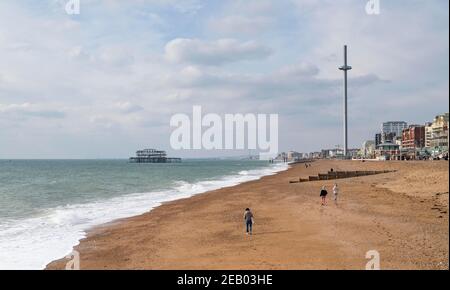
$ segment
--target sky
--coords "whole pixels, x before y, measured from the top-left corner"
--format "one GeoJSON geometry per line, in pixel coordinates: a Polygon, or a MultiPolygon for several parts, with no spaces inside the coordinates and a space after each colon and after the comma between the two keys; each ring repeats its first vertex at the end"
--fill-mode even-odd
{"type": "Polygon", "coordinates": [[[95,158],[127,158],[138,149],[152,147],[168,150],[171,155],[182,157],[206,157],[236,155],[231,151],[173,151],[170,145],[170,118],[177,113],[192,114],[192,107],[199,104],[205,113],[228,114],[279,114],[279,151],[310,152],[343,144],[342,115],[342,72],[337,69],[343,64],[343,44],[349,46],[349,64],[354,68],[349,74],[349,146],[359,148],[364,141],[372,139],[384,121],[403,120],[417,125],[433,120],[434,116],[449,111],[449,0],[380,0],[380,15],[366,14],[366,0],[276,0],[211,0],[207,1],[187,0],[81,0],[80,15],[68,15],[65,9],[67,0],[1,0],[0,5],[0,159],[95,158]]]}

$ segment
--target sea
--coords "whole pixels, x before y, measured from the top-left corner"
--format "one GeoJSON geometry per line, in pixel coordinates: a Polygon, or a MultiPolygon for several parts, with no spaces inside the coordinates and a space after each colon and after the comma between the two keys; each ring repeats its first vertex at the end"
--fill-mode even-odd
{"type": "Polygon", "coordinates": [[[44,269],[49,262],[62,258],[72,252],[73,247],[86,237],[86,231],[96,226],[124,218],[139,215],[149,211],[165,202],[185,198],[211,190],[232,186],[266,176],[287,169],[285,164],[271,164],[265,161],[204,159],[205,160],[185,160],[181,163],[163,164],[134,164],[124,160],[0,160],[0,269],[44,269]]]}

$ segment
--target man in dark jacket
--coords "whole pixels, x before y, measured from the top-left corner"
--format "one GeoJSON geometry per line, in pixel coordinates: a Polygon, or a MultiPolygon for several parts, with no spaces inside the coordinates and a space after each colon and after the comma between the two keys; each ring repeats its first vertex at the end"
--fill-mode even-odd
{"type": "Polygon", "coordinates": [[[325,206],[327,204],[326,199],[326,198],[328,194],[327,189],[326,191],[326,186],[323,186],[321,190],[320,195],[322,202],[322,206],[325,206]]]}
{"type": "Polygon", "coordinates": [[[249,234],[252,235],[252,227],[254,222],[253,219],[253,214],[249,208],[247,208],[244,213],[244,219],[246,226],[246,234],[249,235],[249,234]]]}

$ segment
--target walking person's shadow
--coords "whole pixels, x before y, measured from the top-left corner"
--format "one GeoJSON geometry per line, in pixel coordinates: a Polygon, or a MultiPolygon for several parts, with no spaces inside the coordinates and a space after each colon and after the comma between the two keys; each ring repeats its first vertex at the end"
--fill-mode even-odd
{"type": "Polygon", "coordinates": [[[253,233],[253,235],[264,235],[279,234],[287,233],[291,233],[294,231],[274,231],[272,232],[265,232],[253,233]]]}

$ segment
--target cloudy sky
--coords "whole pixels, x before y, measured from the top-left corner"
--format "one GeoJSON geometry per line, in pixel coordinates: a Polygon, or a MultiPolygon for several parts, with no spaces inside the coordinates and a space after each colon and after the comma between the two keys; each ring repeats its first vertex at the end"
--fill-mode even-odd
{"type": "Polygon", "coordinates": [[[1,0],[0,5],[0,158],[114,158],[127,157],[140,147],[156,147],[166,149],[175,155],[183,157],[228,155],[236,152],[174,152],[170,150],[170,117],[176,113],[191,113],[193,105],[201,105],[205,113],[278,113],[280,120],[280,150],[311,151],[342,144],[342,73],[336,68],[342,64],[342,45],[349,44],[349,60],[354,69],[350,72],[350,144],[355,147],[372,138],[385,120],[403,120],[413,123],[423,123],[449,108],[449,2],[445,0],[381,0],[381,15],[367,15],[365,10],[366,0],[276,0],[211,0],[207,1],[187,0],[81,0],[81,15],[68,15],[65,10],[66,0],[1,0]]]}

